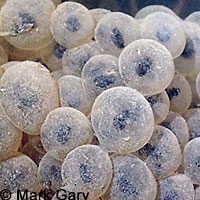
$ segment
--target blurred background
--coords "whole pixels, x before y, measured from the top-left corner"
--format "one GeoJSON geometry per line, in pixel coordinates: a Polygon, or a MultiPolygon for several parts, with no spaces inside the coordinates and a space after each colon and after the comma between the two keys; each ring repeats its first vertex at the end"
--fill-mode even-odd
{"type": "Polygon", "coordinates": [[[184,18],[190,14],[191,12],[198,11],[200,10],[200,0],[75,0],[76,2],[80,2],[86,6],[90,9],[95,8],[104,8],[108,9],[112,11],[120,11],[126,13],[130,15],[135,16],[136,12],[142,8],[149,5],[162,5],[166,6],[170,8],[181,17],[184,18]]]}

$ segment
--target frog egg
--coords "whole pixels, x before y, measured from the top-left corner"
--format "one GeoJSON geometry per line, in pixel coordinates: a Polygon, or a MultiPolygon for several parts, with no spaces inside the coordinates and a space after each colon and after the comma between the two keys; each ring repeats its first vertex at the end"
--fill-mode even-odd
{"type": "Polygon", "coordinates": [[[111,55],[107,55],[105,54],[103,55],[98,55],[91,58],[84,66],[81,77],[83,83],[83,87],[86,92],[90,97],[95,98],[101,93],[107,89],[114,87],[123,85],[123,83],[121,77],[119,73],[118,60],[119,59],[111,55]]]}
{"type": "Polygon", "coordinates": [[[160,126],[156,125],[152,136],[148,143],[141,149],[137,152],[137,154],[147,165],[154,175],[156,179],[161,179],[172,174],[173,173],[177,170],[181,163],[182,159],[181,149],[177,139],[175,135],[168,129],[162,126],[160,126]]]}
{"type": "Polygon", "coordinates": [[[156,41],[148,39],[141,39],[136,41],[135,41],[126,47],[121,54],[119,58],[119,70],[123,80],[126,86],[136,89],[141,93],[146,96],[150,96],[161,92],[169,85],[173,78],[174,74],[174,64],[173,59],[170,53],[166,48],[166,47],[156,41]]]}
{"type": "Polygon", "coordinates": [[[184,31],[182,25],[173,15],[162,12],[157,12],[151,14],[146,17],[145,18],[141,24],[140,28],[141,32],[141,37],[147,39],[152,39],[157,41],[164,45],[170,52],[171,53],[173,58],[176,58],[181,55],[185,47],[186,41],[186,39],[184,31]]]}
{"type": "Polygon", "coordinates": [[[197,184],[200,185],[200,138],[196,138],[187,143],[187,144],[184,149],[184,162],[183,160],[184,166],[184,173],[189,177],[190,177],[193,183],[193,184],[197,184]]]}
{"type": "Polygon", "coordinates": [[[8,56],[4,48],[0,45],[0,65],[2,65],[8,62],[8,56]]]}
{"type": "Polygon", "coordinates": [[[173,176],[171,176],[169,177],[164,179],[159,182],[160,195],[160,199],[163,200],[194,200],[195,194],[194,188],[190,178],[183,174],[177,174],[173,176]]]}
{"type": "Polygon", "coordinates": [[[83,45],[76,48],[71,49],[65,52],[63,56],[62,62],[63,66],[63,73],[67,75],[70,75],[81,76],[81,73],[84,66],[88,60],[92,57],[96,55],[102,54],[102,52],[98,46],[99,45],[95,42],[90,42],[92,43],[87,43],[83,45]]]}
{"type": "Polygon", "coordinates": [[[170,111],[177,112],[175,113],[183,114],[189,107],[192,101],[192,95],[191,88],[188,82],[184,76],[176,72],[174,75],[173,79],[169,86],[166,89],[170,102],[170,111]]]}
{"type": "Polygon", "coordinates": [[[190,109],[186,112],[185,112],[183,116],[185,119],[189,128],[190,136],[191,140],[192,139],[199,137],[200,137],[200,126],[199,122],[200,118],[200,108],[193,108],[195,109],[190,109]]]}
{"type": "Polygon", "coordinates": [[[153,111],[154,116],[155,124],[158,124],[162,122],[166,117],[169,111],[170,104],[168,96],[166,92],[164,91],[161,92],[161,93],[153,95],[153,96],[146,97],[146,98],[150,105],[153,111]]]}
{"type": "Polygon", "coordinates": [[[57,81],[62,77],[64,76],[63,70],[61,69],[59,70],[58,70],[51,72],[51,76],[57,81]]]}
{"type": "Polygon", "coordinates": [[[16,192],[17,190],[18,189],[22,191],[26,190],[34,192],[39,192],[39,187],[37,175],[38,171],[36,164],[28,157],[24,155],[19,155],[21,156],[11,158],[5,161],[1,162],[0,163],[0,190],[7,189],[11,192],[16,192]]]}
{"type": "Polygon", "coordinates": [[[173,16],[177,16],[176,15],[172,10],[165,6],[161,5],[149,5],[151,6],[147,6],[143,8],[138,11],[135,17],[137,19],[144,18],[148,15],[156,12],[163,12],[169,14],[173,16]]]}
{"type": "Polygon", "coordinates": [[[112,176],[112,164],[108,154],[99,147],[94,145],[85,145],[78,147],[69,153],[63,163],[61,171],[64,185],[67,190],[75,192],[80,191],[85,193],[89,193],[88,200],[92,200],[97,198],[103,195],[107,190],[111,182],[112,176]]]}
{"type": "Polygon", "coordinates": [[[57,85],[55,81],[51,76],[48,70],[39,63],[28,61],[18,63],[6,70],[1,79],[0,84],[0,98],[2,107],[6,114],[15,126],[27,133],[33,135],[39,135],[41,125],[44,121],[48,113],[55,108],[59,106],[59,102],[58,91],[57,85]]]}
{"type": "Polygon", "coordinates": [[[4,33],[6,40],[14,46],[18,47],[17,48],[29,50],[39,49],[47,45],[51,42],[52,38],[49,25],[50,23],[50,18],[55,8],[54,3],[50,0],[44,0],[40,1],[36,0],[8,0],[2,8],[1,10],[1,14],[2,30],[4,33]]]}
{"type": "Polygon", "coordinates": [[[105,53],[113,55],[118,57],[123,49],[129,44],[133,41],[139,39],[140,37],[140,28],[138,22],[132,17],[123,13],[117,12],[113,12],[113,13],[105,15],[104,17],[100,19],[95,30],[95,39],[105,53]]]}
{"type": "Polygon", "coordinates": [[[156,196],[157,190],[157,185],[154,177],[152,173],[143,161],[136,157],[136,156],[127,155],[125,156],[113,156],[114,172],[112,184],[110,190],[110,194],[109,194],[107,199],[112,200],[120,199],[127,200],[135,199],[140,200],[154,200],[156,196]]]}
{"type": "Polygon", "coordinates": [[[192,12],[188,17],[187,16],[185,20],[191,22],[196,23],[200,25],[200,11],[195,11],[197,12],[192,12]]]}
{"type": "Polygon", "coordinates": [[[190,135],[189,134],[189,129],[185,119],[179,114],[178,113],[170,112],[169,113],[166,118],[161,124],[163,126],[167,128],[175,134],[178,140],[180,145],[182,148],[183,149],[185,145],[186,145],[189,140],[190,135]]]}
{"type": "Polygon", "coordinates": [[[144,146],[148,141],[152,135],[153,130],[154,126],[154,121],[153,112],[148,102],[140,93],[135,90],[131,88],[125,87],[116,87],[107,90],[97,97],[93,106],[91,114],[92,125],[96,135],[99,140],[101,145],[105,147],[111,152],[117,152],[121,153],[132,152],[136,151],[144,146]]]}
{"type": "Polygon", "coordinates": [[[197,75],[200,70],[200,29],[199,25],[196,24],[191,22],[186,21],[182,22],[182,23],[186,36],[186,44],[184,50],[181,55],[177,58],[175,60],[175,67],[177,71],[185,75],[197,75]]]}
{"type": "Polygon", "coordinates": [[[195,190],[195,200],[200,200],[200,187],[197,187],[195,190]]]}
{"type": "Polygon", "coordinates": [[[56,191],[60,189],[62,185],[61,168],[62,162],[58,161],[54,158],[48,153],[42,158],[42,159],[39,165],[38,174],[38,176],[39,182],[42,188],[52,189],[52,190],[56,191]]]}
{"type": "Polygon", "coordinates": [[[1,107],[0,108],[0,161],[5,160],[14,155],[15,155],[21,143],[22,137],[22,132],[19,130],[8,120],[1,107]]]}
{"type": "Polygon", "coordinates": [[[67,49],[71,48],[76,47],[90,40],[93,36],[94,28],[95,26],[94,21],[87,8],[84,6],[78,3],[74,2],[65,2],[59,5],[58,5],[56,9],[53,13],[51,17],[51,26],[50,24],[52,34],[55,40],[61,45],[67,48],[67,49]]]}
{"type": "Polygon", "coordinates": [[[100,19],[106,15],[111,13],[111,11],[106,9],[98,8],[93,9],[89,10],[89,12],[93,18],[96,25],[97,25],[97,24],[100,20],[100,19]]]}
{"type": "Polygon", "coordinates": [[[20,49],[10,45],[9,49],[8,56],[9,61],[25,61],[27,60],[32,61],[36,61],[40,59],[40,56],[38,50],[28,50],[20,49]]]}
{"type": "Polygon", "coordinates": [[[35,136],[37,137],[33,138],[29,141],[23,146],[22,152],[30,158],[35,162],[38,167],[41,160],[46,153],[46,152],[43,147],[41,141],[40,137],[39,136],[35,136]]]}
{"type": "Polygon", "coordinates": [[[89,121],[85,115],[79,111],[73,108],[67,107],[62,107],[54,110],[49,113],[43,125],[42,124],[40,135],[41,133],[41,140],[44,147],[47,152],[50,152],[53,157],[57,158],[57,154],[63,154],[64,159],[69,151],[70,152],[73,149],[79,146],[90,142],[93,136],[93,133],[91,125],[89,121]]]}
{"type": "Polygon", "coordinates": [[[49,70],[52,71],[61,70],[62,68],[62,59],[64,54],[66,50],[66,48],[64,46],[60,45],[54,41],[46,47],[40,50],[39,52],[41,59],[41,61],[47,65],[49,70]]]}
{"type": "Polygon", "coordinates": [[[92,100],[87,94],[83,88],[81,78],[74,76],[70,75],[66,75],[64,76],[58,80],[59,89],[61,105],[63,107],[71,107],[76,109],[86,114],[88,114],[90,113],[93,102],[92,100]]]}
{"type": "Polygon", "coordinates": [[[192,105],[196,107],[198,107],[199,103],[200,105],[200,100],[199,96],[197,92],[196,81],[197,77],[195,76],[187,76],[185,77],[189,84],[191,88],[192,96],[192,105]]]}

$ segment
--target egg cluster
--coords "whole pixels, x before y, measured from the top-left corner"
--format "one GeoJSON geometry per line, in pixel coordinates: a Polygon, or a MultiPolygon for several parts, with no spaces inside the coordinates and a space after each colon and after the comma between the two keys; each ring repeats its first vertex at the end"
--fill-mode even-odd
{"type": "MultiPolygon", "coordinates": [[[[63,3],[58,0],[7,0],[1,2],[0,21],[0,191],[7,189],[13,193],[12,200],[17,200],[17,190],[39,193],[44,190],[50,192],[53,200],[63,199],[56,192],[61,189],[70,192],[88,194],[87,200],[200,200],[200,65],[200,12],[193,13],[184,20],[180,18],[169,8],[162,6],[149,6],[142,9],[133,17],[123,13],[99,8],[88,10],[83,4],[68,1],[63,3]]],[[[84,200],[85,196],[81,196],[78,200],[84,200]]]]}

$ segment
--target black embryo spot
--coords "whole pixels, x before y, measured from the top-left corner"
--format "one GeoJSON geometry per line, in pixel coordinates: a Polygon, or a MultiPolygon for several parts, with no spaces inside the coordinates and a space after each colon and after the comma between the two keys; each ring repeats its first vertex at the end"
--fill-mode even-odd
{"type": "Polygon", "coordinates": [[[64,46],[57,44],[54,46],[54,52],[53,52],[55,56],[59,59],[61,59],[63,57],[64,53],[66,50],[66,48],[64,46]]]}
{"type": "Polygon", "coordinates": [[[109,76],[102,75],[95,77],[94,82],[95,86],[101,88],[105,88],[109,86],[110,85],[114,84],[116,80],[115,77],[116,76],[111,75],[109,76]]]}
{"type": "Polygon", "coordinates": [[[157,31],[156,35],[159,40],[160,41],[164,43],[169,41],[171,37],[171,32],[165,27],[161,28],[163,29],[157,31]]]}
{"type": "Polygon", "coordinates": [[[136,72],[140,77],[142,77],[151,70],[152,64],[152,60],[149,58],[145,58],[141,60],[140,59],[137,63],[136,72]]]}
{"type": "Polygon", "coordinates": [[[56,129],[56,133],[55,133],[57,137],[57,141],[62,144],[66,144],[68,142],[69,136],[71,129],[71,127],[67,125],[61,125],[57,131],[56,129]]]}
{"type": "Polygon", "coordinates": [[[179,95],[181,91],[179,88],[174,88],[168,89],[167,87],[166,91],[170,100],[171,101],[174,97],[179,95]]]}
{"type": "Polygon", "coordinates": [[[193,41],[189,38],[187,38],[185,47],[183,53],[181,55],[182,57],[187,58],[191,58],[195,52],[194,45],[193,46],[193,41]]]}
{"type": "Polygon", "coordinates": [[[122,33],[120,32],[118,28],[114,28],[112,31],[111,36],[111,38],[113,42],[115,45],[116,46],[120,49],[124,48],[125,46],[124,42],[125,44],[122,33]]]}
{"type": "Polygon", "coordinates": [[[76,32],[80,29],[81,25],[79,19],[78,18],[74,16],[70,16],[67,20],[66,22],[66,26],[69,31],[72,32],[76,32]]]}
{"type": "Polygon", "coordinates": [[[86,164],[81,164],[79,169],[81,178],[84,183],[87,184],[85,183],[90,183],[92,178],[91,173],[91,171],[88,165],[86,164]]]}

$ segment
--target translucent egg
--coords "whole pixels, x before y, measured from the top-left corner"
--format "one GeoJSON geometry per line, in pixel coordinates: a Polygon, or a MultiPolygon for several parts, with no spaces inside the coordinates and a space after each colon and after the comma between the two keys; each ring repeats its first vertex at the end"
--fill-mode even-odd
{"type": "Polygon", "coordinates": [[[185,75],[197,75],[200,70],[200,29],[199,25],[196,24],[191,22],[185,21],[181,23],[183,24],[183,26],[186,36],[186,44],[184,50],[181,55],[176,59],[175,60],[175,66],[176,70],[185,75]]]}
{"type": "Polygon", "coordinates": [[[180,114],[172,112],[169,112],[169,113],[166,118],[161,124],[163,126],[164,126],[173,132],[176,136],[178,140],[181,147],[184,148],[185,144],[186,145],[190,138],[188,125],[186,121],[180,114]]]}
{"type": "Polygon", "coordinates": [[[58,161],[54,158],[48,153],[42,158],[42,159],[39,165],[38,174],[39,184],[42,186],[40,187],[45,189],[45,188],[54,190],[55,191],[59,190],[60,189],[62,185],[61,168],[62,162],[58,161]]]}
{"type": "Polygon", "coordinates": [[[47,45],[51,42],[52,38],[50,31],[50,18],[55,8],[54,3],[50,0],[44,0],[40,1],[36,0],[7,0],[1,11],[2,31],[4,32],[7,40],[13,45],[21,49],[32,50],[41,48],[47,45]]]}
{"type": "Polygon", "coordinates": [[[51,71],[60,70],[62,69],[62,59],[64,54],[67,49],[64,46],[60,45],[54,41],[46,47],[40,50],[39,53],[41,57],[41,61],[47,65],[49,70],[51,71]]]}
{"type": "Polygon", "coordinates": [[[172,10],[165,6],[161,5],[149,5],[151,6],[147,6],[143,8],[138,11],[135,17],[137,19],[144,18],[148,15],[156,12],[163,12],[171,15],[176,16],[176,15],[172,10]]]}
{"type": "Polygon", "coordinates": [[[1,107],[0,108],[0,161],[5,160],[14,155],[15,155],[21,143],[22,137],[22,132],[19,130],[8,120],[1,107]]]}
{"type": "Polygon", "coordinates": [[[58,89],[55,80],[51,76],[48,70],[39,63],[28,61],[18,63],[6,70],[1,79],[0,84],[0,98],[2,107],[6,114],[15,126],[27,133],[34,135],[39,135],[41,125],[44,121],[48,113],[55,108],[59,106],[58,89]]]}
{"type": "Polygon", "coordinates": [[[158,124],[162,122],[166,117],[169,111],[170,104],[168,96],[166,92],[164,91],[161,92],[161,93],[153,95],[153,96],[146,97],[146,98],[150,105],[153,111],[154,116],[155,124],[158,124]]]}
{"type": "Polygon", "coordinates": [[[156,196],[157,190],[157,185],[154,177],[152,173],[149,169],[144,162],[135,156],[132,156],[128,155],[126,156],[115,156],[113,159],[114,168],[114,172],[112,184],[110,189],[109,200],[114,200],[118,199],[129,200],[134,199],[141,200],[145,199],[146,200],[154,200],[156,196]]]}
{"type": "Polygon", "coordinates": [[[51,26],[50,24],[52,34],[55,40],[61,45],[67,48],[67,49],[71,48],[76,47],[88,41],[90,41],[93,36],[93,34],[95,26],[94,21],[87,8],[84,6],[78,3],[74,2],[65,2],[59,5],[58,5],[56,9],[53,13],[51,17],[51,26]]]}
{"type": "Polygon", "coordinates": [[[111,13],[111,11],[106,9],[98,8],[93,9],[89,10],[89,12],[93,18],[96,25],[97,25],[97,24],[100,20],[100,19],[106,15],[111,13]]]}
{"type": "Polygon", "coordinates": [[[145,18],[141,24],[140,28],[141,32],[141,37],[145,39],[152,39],[157,41],[164,45],[170,52],[171,53],[173,58],[176,58],[181,55],[185,47],[186,41],[186,39],[182,24],[182,23],[177,20],[173,15],[167,13],[161,12],[157,12],[151,14],[146,17],[145,18]]]}
{"type": "Polygon", "coordinates": [[[176,72],[174,75],[173,79],[169,86],[167,87],[166,91],[168,95],[170,102],[170,111],[177,112],[175,113],[183,114],[189,107],[192,101],[192,95],[191,88],[188,82],[184,76],[176,72]]]}
{"type": "Polygon", "coordinates": [[[102,55],[98,55],[91,58],[84,66],[81,77],[82,78],[83,86],[84,89],[89,96],[93,98],[97,97],[98,95],[107,89],[118,86],[122,86],[123,84],[121,77],[119,73],[118,60],[117,58],[111,55],[108,55],[104,54],[102,55]]]}
{"type": "Polygon", "coordinates": [[[183,116],[185,119],[189,128],[190,136],[191,140],[192,139],[199,137],[200,137],[200,125],[199,121],[200,119],[200,108],[193,108],[195,109],[190,109],[186,112],[185,112],[183,116]]]}
{"type": "Polygon", "coordinates": [[[132,152],[136,151],[144,146],[148,141],[152,135],[154,125],[154,121],[153,112],[148,102],[140,93],[135,90],[131,88],[125,87],[116,87],[107,90],[97,97],[93,106],[91,114],[92,125],[96,135],[99,140],[101,145],[107,148],[109,151],[122,153],[127,152],[132,152]]]}
{"type": "Polygon", "coordinates": [[[192,12],[190,15],[185,18],[185,20],[191,22],[195,23],[200,24],[200,11],[195,11],[197,12],[192,12]]]}
{"type": "Polygon", "coordinates": [[[163,200],[194,200],[195,194],[193,185],[190,178],[183,174],[178,174],[164,179],[159,182],[160,195],[160,199],[163,200]]]}
{"type": "Polygon", "coordinates": [[[62,171],[61,169],[62,174],[63,182],[67,191],[80,192],[88,193],[88,200],[92,200],[97,198],[103,195],[107,190],[111,182],[112,176],[112,164],[108,154],[99,147],[94,145],[84,145],[77,148],[70,152],[67,156],[62,165],[62,171]]]}
{"type": "Polygon", "coordinates": [[[59,89],[61,105],[63,107],[71,107],[76,109],[86,114],[88,114],[90,113],[93,102],[93,101],[88,95],[83,88],[81,78],[74,76],[70,75],[66,75],[64,76],[58,80],[59,89]]]}
{"type": "Polygon", "coordinates": [[[137,152],[137,154],[147,165],[154,175],[156,179],[161,179],[166,177],[170,175],[175,172],[180,165],[182,160],[181,148],[175,135],[168,129],[162,126],[155,126],[155,128],[152,136],[148,143],[141,149],[137,152]]]}
{"type": "Polygon", "coordinates": [[[129,44],[133,41],[134,41],[140,38],[140,28],[138,22],[132,17],[123,13],[117,12],[113,12],[113,13],[105,15],[104,17],[100,19],[95,30],[95,39],[105,53],[113,55],[118,57],[123,49],[129,44]]]}
{"type": "Polygon", "coordinates": [[[40,135],[41,133],[41,140],[44,147],[46,151],[51,153],[50,154],[55,158],[57,158],[57,154],[63,155],[63,158],[65,158],[68,152],[69,152],[73,149],[81,145],[88,143],[92,140],[93,134],[92,128],[90,123],[86,116],[84,114],[77,110],[73,108],[67,107],[62,107],[54,110],[49,113],[43,125],[42,124],[40,135]]]}
{"type": "Polygon", "coordinates": [[[16,192],[18,188],[21,192],[27,189],[29,191],[35,192],[39,192],[40,187],[39,189],[38,179],[37,174],[38,176],[38,169],[35,163],[28,157],[24,155],[19,155],[21,156],[11,158],[5,161],[1,162],[0,163],[0,190],[7,189],[12,192],[16,192]]]}
{"type": "Polygon", "coordinates": [[[184,173],[189,177],[190,177],[194,185],[195,184],[200,184],[200,138],[196,138],[187,143],[187,144],[184,149],[184,162],[183,160],[184,166],[184,173]]]}
{"type": "Polygon", "coordinates": [[[71,49],[65,52],[63,56],[62,62],[63,66],[63,73],[67,75],[72,75],[81,76],[81,73],[84,66],[88,60],[92,57],[96,55],[102,54],[102,52],[97,43],[95,42],[90,42],[92,43],[87,43],[83,45],[76,48],[71,49]]]}
{"type": "Polygon", "coordinates": [[[147,96],[153,95],[161,92],[169,85],[173,78],[174,72],[174,63],[172,57],[170,53],[166,48],[166,47],[156,41],[148,39],[142,39],[133,42],[124,49],[119,58],[119,65],[120,73],[125,84],[129,87],[136,89],[144,95],[147,96]]]}

